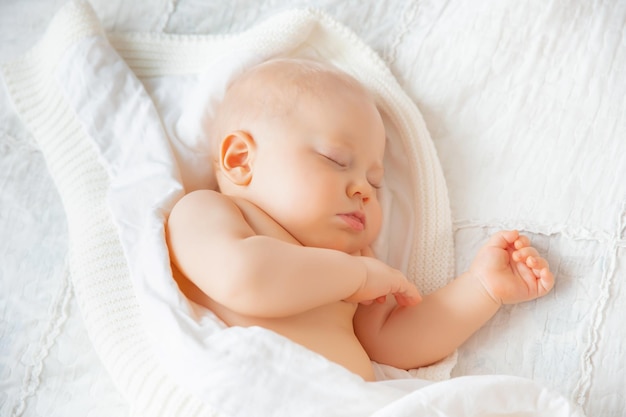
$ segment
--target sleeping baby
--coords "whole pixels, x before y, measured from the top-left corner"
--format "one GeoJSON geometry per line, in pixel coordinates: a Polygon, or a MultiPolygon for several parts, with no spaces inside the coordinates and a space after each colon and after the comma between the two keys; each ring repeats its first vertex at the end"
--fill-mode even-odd
{"type": "Polygon", "coordinates": [[[214,163],[219,191],[201,190],[189,193],[176,204],[167,222],[167,239],[175,278],[182,292],[191,300],[210,309],[229,326],[261,326],[282,335],[339,364],[368,381],[376,380],[372,361],[407,370],[433,364],[450,354],[496,313],[502,304],[523,302],[543,296],[551,290],[555,281],[548,265],[526,238],[515,231],[502,231],[493,235],[477,254],[468,270],[444,287],[423,297],[402,273],[375,258],[370,247],[381,229],[382,211],[377,194],[384,176],[385,129],[371,93],[349,75],[317,62],[298,59],[274,59],[248,69],[231,83],[217,111],[212,130],[215,142],[214,163]]]}

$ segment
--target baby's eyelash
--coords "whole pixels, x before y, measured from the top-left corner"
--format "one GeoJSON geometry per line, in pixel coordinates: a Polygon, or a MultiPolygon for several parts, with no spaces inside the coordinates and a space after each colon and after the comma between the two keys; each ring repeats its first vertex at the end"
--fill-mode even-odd
{"type": "MultiPolygon", "coordinates": [[[[350,165],[350,163],[346,163],[339,160],[334,157],[322,152],[319,152],[319,155],[323,157],[326,160],[332,163],[338,167],[342,169],[347,169],[350,165]]],[[[370,186],[377,190],[380,190],[383,186],[381,181],[376,180],[372,181],[373,180],[367,180],[370,185],[370,186]]]]}
{"type": "Polygon", "coordinates": [[[337,160],[332,157],[329,156],[324,154],[321,154],[324,158],[342,168],[346,168],[348,165],[337,160]]]}

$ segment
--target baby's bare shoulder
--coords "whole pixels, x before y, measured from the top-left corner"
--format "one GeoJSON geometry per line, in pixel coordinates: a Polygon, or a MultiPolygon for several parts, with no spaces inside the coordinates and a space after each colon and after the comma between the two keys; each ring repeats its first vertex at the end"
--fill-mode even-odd
{"type": "Polygon", "coordinates": [[[189,193],[182,197],[175,205],[171,215],[174,216],[180,214],[176,212],[184,212],[186,215],[197,211],[202,211],[208,208],[211,208],[215,210],[227,210],[232,209],[233,204],[230,198],[216,191],[210,190],[197,190],[189,193]]]}
{"type": "Polygon", "coordinates": [[[170,215],[170,222],[173,220],[183,220],[190,221],[202,219],[206,222],[212,220],[217,221],[224,220],[225,217],[233,217],[237,219],[244,220],[238,207],[231,198],[216,191],[210,190],[197,190],[187,194],[176,203],[170,215]]]}
{"type": "Polygon", "coordinates": [[[180,237],[186,240],[190,239],[193,241],[197,239],[208,240],[220,239],[226,237],[234,237],[243,238],[254,234],[243,216],[241,211],[231,198],[215,191],[209,190],[197,190],[186,195],[176,203],[170,214],[167,223],[167,230],[170,240],[180,237]]]}

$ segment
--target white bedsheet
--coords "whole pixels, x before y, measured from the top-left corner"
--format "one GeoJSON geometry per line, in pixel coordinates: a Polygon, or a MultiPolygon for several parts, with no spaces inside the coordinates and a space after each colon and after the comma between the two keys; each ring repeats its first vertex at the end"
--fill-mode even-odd
{"type": "MultiPolygon", "coordinates": [[[[424,114],[444,167],[455,221],[458,269],[464,268],[485,236],[496,227],[517,227],[531,234],[557,273],[557,285],[550,297],[536,302],[505,308],[461,349],[455,375],[502,373],[528,377],[552,386],[583,406],[589,416],[619,416],[626,413],[623,389],[625,385],[624,333],[620,321],[626,304],[624,286],[624,224],[626,152],[624,4],[619,2],[526,2],[490,2],[481,6],[469,1],[407,3],[390,1],[367,4],[360,2],[326,2],[318,4],[354,30],[384,57],[424,114]]],[[[0,333],[0,415],[123,415],[126,407],[90,348],[64,269],[66,237],[63,211],[37,151],[1,93],[0,210],[2,310],[0,333]]],[[[189,2],[93,2],[107,28],[197,33],[239,31],[285,7],[278,2],[259,7],[255,5],[189,2]]],[[[42,2],[27,9],[16,3],[1,3],[2,60],[25,50],[39,35],[58,3],[42,2]],[[24,27],[37,29],[18,38],[24,27]]]]}

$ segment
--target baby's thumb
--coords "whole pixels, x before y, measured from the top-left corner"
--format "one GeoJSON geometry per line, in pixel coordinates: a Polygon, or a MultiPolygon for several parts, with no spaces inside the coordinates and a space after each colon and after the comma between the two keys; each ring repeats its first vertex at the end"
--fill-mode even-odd
{"type": "Polygon", "coordinates": [[[516,230],[504,230],[495,234],[491,237],[487,243],[488,246],[496,247],[504,249],[508,248],[511,245],[517,240],[519,236],[519,232],[516,230]]]}

